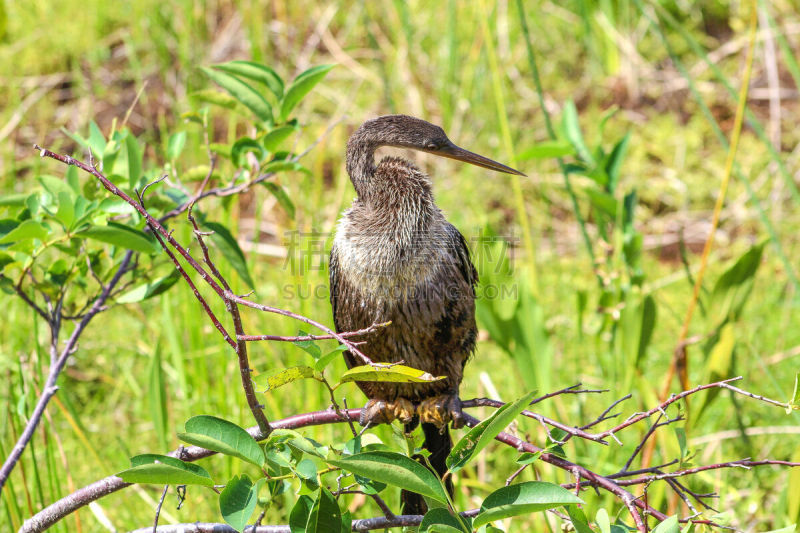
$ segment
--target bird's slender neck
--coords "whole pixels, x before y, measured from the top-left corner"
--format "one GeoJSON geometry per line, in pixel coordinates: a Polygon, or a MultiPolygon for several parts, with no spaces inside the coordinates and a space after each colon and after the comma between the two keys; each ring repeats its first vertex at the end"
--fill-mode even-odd
{"type": "Polygon", "coordinates": [[[346,168],[357,194],[360,198],[365,200],[369,197],[370,187],[374,177],[376,169],[374,161],[374,153],[380,144],[358,131],[348,140],[346,155],[346,168]]]}

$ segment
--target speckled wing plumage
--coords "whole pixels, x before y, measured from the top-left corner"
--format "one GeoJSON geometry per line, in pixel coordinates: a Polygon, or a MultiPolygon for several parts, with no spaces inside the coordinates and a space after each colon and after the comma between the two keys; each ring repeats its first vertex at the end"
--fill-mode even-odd
{"type": "MultiPolygon", "coordinates": [[[[415,402],[443,393],[457,393],[463,374],[464,365],[474,350],[477,333],[474,302],[477,273],[471,261],[465,238],[439,214],[429,228],[394,251],[411,265],[412,273],[369,271],[370,265],[353,265],[353,259],[359,256],[349,249],[347,254],[341,254],[342,241],[358,249],[360,234],[347,242],[349,229],[346,224],[340,225],[340,235],[330,253],[330,297],[337,331],[350,331],[365,328],[376,322],[392,321],[390,325],[365,337],[364,353],[376,362],[394,362],[402,360],[408,365],[436,375],[446,375],[446,380],[425,384],[358,383],[368,397],[392,400],[399,396],[415,402]]],[[[346,352],[346,361],[350,367],[361,363],[346,352]]],[[[368,250],[362,257],[371,257],[368,250]]]]}

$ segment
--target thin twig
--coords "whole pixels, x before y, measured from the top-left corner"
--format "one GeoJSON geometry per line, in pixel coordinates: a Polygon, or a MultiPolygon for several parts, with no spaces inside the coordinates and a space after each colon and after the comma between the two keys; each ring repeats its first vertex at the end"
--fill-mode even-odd
{"type": "MultiPolygon", "coordinates": [[[[238,340],[250,342],[255,341],[299,342],[308,341],[328,340],[337,338],[333,335],[330,334],[326,335],[312,335],[290,336],[268,335],[245,335],[237,336],[238,340]]],[[[346,338],[368,334],[373,332],[380,328],[388,326],[392,322],[385,322],[381,323],[374,323],[366,328],[354,331],[337,333],[340,336],[346,338]]]]}
{"type": "Polygon", "coordinates": [[[153,533],[157,532],[159,518],[162,506],[167,493],[169,488],[169,484],[165,485],[158,503],[155,514],[153,527],[152,529],[153,533]]]}
{"type": "Polygon", "coordinates": [[[238,296],[229,291],[225,291],[223,297],[233,302],[261,311],[273,313],[292,318],[304,322],[324,331],[342,344],[344,344],[352,354],[358,357],[366,364],[377,366],[386,366],[382,364],[375,363],[368,357],[361,352],[354,343],[348,340],[343,336],[318,322],[298,314],[271,306],[255,303],[238,296]]]}

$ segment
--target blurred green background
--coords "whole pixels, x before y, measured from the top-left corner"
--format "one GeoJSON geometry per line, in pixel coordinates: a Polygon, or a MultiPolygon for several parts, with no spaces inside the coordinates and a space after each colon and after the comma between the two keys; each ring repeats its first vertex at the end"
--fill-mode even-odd
{"type": "MultiPolygon", "coordinates": [[[[347,136],[365,119],[387,113],[411,114],[441,125],[454,143],[525,171],[517,190],[511,177],[420,154],[409,154],[432,176],[438,205],[469,240],[498,235],[499,247],[475,251],[485,286],[506,287],[511,296],[479,302],[481,335],[477,355],[467,368],[461,398],[496,395],[510,401],[532,387],[543,393],[577,383],[611,390],[603,396],[566,397],[538,405],[539,412],[575,426],[591,421],[615,399],[629,392],[634,396],[620,407],[622,418],[653,405],[675,350],[720,186],[746,54],[749,2],[503,1],[458,2],[156,1],[0,1],[0,185],[4,194],[33,191],[38,174],[64,175],[63,166],[37,158],[32,143],[84,156],[62,129],[86,135],[91,120],[106,134],[122,119],[144,144],[147,168],[163,168],[168,135],[185,130],[190,139],[177,167],[184,170],[207,161],[200,130],[180,118],[198,105],[190,95],[213,86],[197,67],[234,59],[249,59],[270,65],[287,80],[314,64],[338,64],[295,111],[301,128],[292,142],[297,153],[319,141],[301,161],[311,172],[279,177],[297,208],[292,219],[263,188],[231,201],[208,201],[208,217],[229,226],[247,256],[258,300],[331,324],[326,268],[298,268],[298,249],[286,245],[290,232],[320,233],[327,246],[339,214],[355,196],[342,163],[347,136]],[[601,189],[587,172],[571,174],[572,196],[555,157],[541,157],[549,139],[540,94],[564,145],[564,116],[574,109],[587,146],[608,153],[629,134],[613,190],[601,189]],[[657,310],[651,339],[643,344],[635,332],[646,304],[657,310]],[[634,189],[638,200],[634,210],[617,209],[634,189]],[[537,62],[542,91],[535,86],[528,43],[537,62]],[[509,262],[496,268],[500,251],[509,262]]],[[[758,29],[746,122],[700,301],[689,331],[701,343],[689,349],[691,384],[742,374],[742,388],[786,402],[791,395],[800,356],[797,271],[800,264],[798,179],[800,15],[794,1],[758,2],[758,29]],[[726,319],[733,340],[728,350],[719,349],[720,325],[712,308],[715,283],[738,257],[769,238],[745,306],[726,319]]],[[[161,297],[138,305],[119,305],[95,318],[61,379],[57,397],[1,497],[0,521],[13,527],[50,502],[94,480],[127,468],[130,455],[176,448],[175,432],[190,415],[206,413],[253,425],[238,382],[236,361],[181,283],[161,297]],[[166,398],[166,421],[159,421],[152,398],[159,392],[166,398]],[[164,390],[153,392],[152,362],[161,364],[164,390]]],[[[798,460],[798,414],[722,393],[692,403],[699,408],[686,426],[694,465],[748,457],[798,460]]],[[[7,455],[27,418],[47,371],[47,328],[16,297],[3,293],[4,319],[0,323],[0,455],[7,455]]],[[[719,491],[714,505],[737,530],[768,530],[800,520],[800,474],[781,468],[711,471],[688,482],[696,492],[719,491]]],[[[113,495],[63,521],[55,531],[130,530],[150,523],[160,488],[140,486],[113,495]]],[[[460,475],[457,502],[464,509],[475,507],[516,469],[514,450],[496,446],[460,475]]],[[[638,426],[623,437],[623,448],[570,441],[567,456],[605,474],[618,470],[648,428],[638,426]]],[[[269,419],[328,407],[327,391],[313,382],[299,382],[264,397],[269,419]]],[[[195,488],[179,512],[169,495],[161,521],[219,521],[214,500],[195,488]]],[[[301,363],[308,357],[292,344],[259,343],[251,347],[251,362],[258,371],[301,363]]],[[[247,333],[296,334],[299,324],[276,316],[245,312],[247,333]]],[[[248,130],[245,118],[213,111],[213,141],[230,142],[248,130]]],[[[653,463],[675,459],[682,453],[671,428],[662,429],[653,463]]],[[[649,488],[649,503],[671,513],[690,514],[663,486],[649,488]]],[[[307,429],[306,434],[325,443],[347,437],[344,425],[307,429]]],[[[512,530],[558,528],[558,519],[540,516],[513,523],[512,530]]],[[[271,506],[264,523],[284,523],[293,495],[271,506]]],[[[589,510],[622,508],[609,495],[586,493],[589,510]]],[[[532,421],[520,421],[518,431],[543,444],[544,430],[532,421]]],[[[537,465],[534,475],[553,482],[571,482],[564,473],[537,465]]],[[[363,405],[364,397],[355,387],[341,389],[350,407],[363,405]]],[[[380,514],[371,502],[353,502],[358,517],[380,514]]],[[[215,470],[234,474],[241,464],[215,457],[215,470]]],[[[179,221],[177,234],[188,244],[187,223],[179,221]]],[[[387,442],[395,438],[387,427],[374,432],[387,442]]],[[[246,286],[224,265],[240,293],[246,286]]]]}

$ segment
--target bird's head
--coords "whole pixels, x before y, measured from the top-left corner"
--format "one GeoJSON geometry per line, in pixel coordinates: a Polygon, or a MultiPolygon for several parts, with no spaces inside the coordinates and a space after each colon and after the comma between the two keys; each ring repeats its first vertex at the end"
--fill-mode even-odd
{"type": "Polygon", "coordinates": [[[459,147],[449,139],[442,128],[438,126],[417,118],[405,115],[387,115],[366,121],[351,137],[349,143],[360,142],[366,142],[376,146],[390,146],[414,149],[457,160],[500,172],[521,175],[525,174],[507,166],[459,147]]]}

